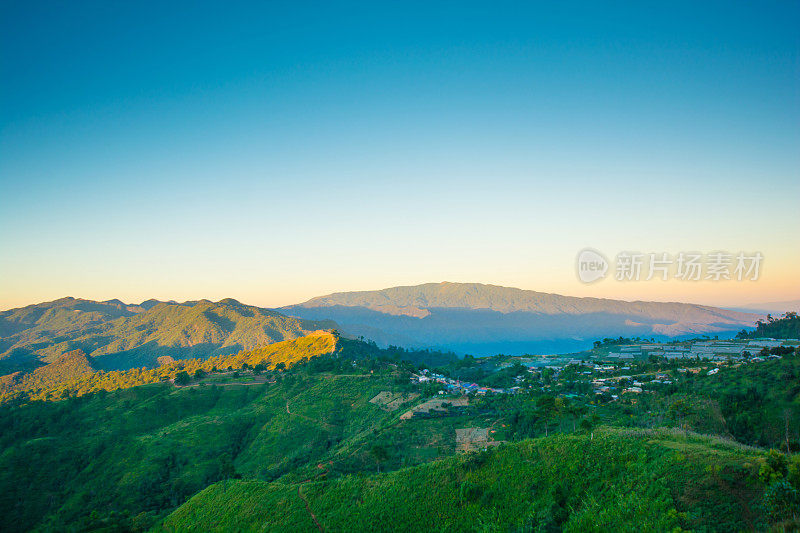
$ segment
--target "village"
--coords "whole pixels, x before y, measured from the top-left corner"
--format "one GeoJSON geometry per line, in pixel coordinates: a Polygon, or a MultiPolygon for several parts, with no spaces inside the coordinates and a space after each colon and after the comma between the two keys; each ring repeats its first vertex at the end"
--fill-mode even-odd
{"type": "MultiPolygon", "coordinates": [[[[701,339],[666,343],[622,343],[575,354],[511,358],[496,365],[496,372],[518,364],[524,368],[524,373],[514,377],[515,385],[507,387],[488,387],[475,382],[453,378],[440,371],[424,369],[412,375],[411,382],[422,385],[434,383],[440,385],[439,395],[456,396],[484,396],[488,394],[517,394],[528,389],[546,391],[553,386],[541,380],[546,372],[550,383],[558,382],[567,369],[572,383],[588,383],[594,395],[603,396],[605,401],[615,401],[623,394],[638,394],[655,391],[660,387],[668,386],[680,379],[681,375],[715,375],[725,366],[737,367],[743,364],[755,364],[800,350],[800,339],[719,340],[701,339]],[[652,366],[663,366],[663,371],[654,371],[652,366]],[[631,371],[634,365],[636,372],[631,371]]],[[[566,393],[567,398],[575,393],[566,393]]]]}

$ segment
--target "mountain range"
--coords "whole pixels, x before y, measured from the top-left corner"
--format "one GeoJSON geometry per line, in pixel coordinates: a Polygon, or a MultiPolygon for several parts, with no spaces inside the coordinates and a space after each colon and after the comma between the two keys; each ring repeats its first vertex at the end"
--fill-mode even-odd
{"type": "Polygon", "coordinates": [[[115,370],[157,366],[159,357],[168,356],[178,359],[224,355],[284,340],[292,340],[318,330],[338,329],[345,335],[373,340],[380,346],[435,349],[463,354],[482,355],[568,352],[586,349],[596,339],[621,336],[666,339],[703,335],[729,336],[754,324],[761,315],[692,304],[581,298],[490,285],[443,282],[373,291],[335,293],[275,310],[246,305],[230,298],[214,302],[203,300],[180,303],[148,300],[138,304],[127,304],[119,300],[93,301],[70,297],[0,312],[0,375],[29,370],[54,361],[69,351],[82,350],[96,369],[115,370]]]}
{"type": "Polygon", "coordinates": [[[181,303],[149,300],[137,305],[129,305],[117,300],[99,302],[68,297],[58,300],[0,312],[0,375],[22,370],[30,370],[40,365],[54,362],[65,353],[80,349],[88,355],[95,369],[123,370],[135,367],[158,366],[158,358],[168,356],[178,359],[224,355],[252,349],[279,341],[296,339],[318,330],[330,330],[336,326],[331,322],[319,322],[287,317],[276,311],[242,304],[232,298],[214,302],[204,300],[181,303]]]}
{"type": "Polygon", "coordinates": [[[382,346],[393,344],[410,347],[427,347],[477,355],[563,352],[586,349],[594,339],[617,336],[667,339],[701,335],[728,336],[753,325],[760,315],[694,304],[634,301],[572,297],[493,285],[442,282],[372,291],[345,292],[314,298],[304,303],[280,308],[282,313],[306,319],[330,319],[339,324],[343,332],[372,339],[382,346]]]}

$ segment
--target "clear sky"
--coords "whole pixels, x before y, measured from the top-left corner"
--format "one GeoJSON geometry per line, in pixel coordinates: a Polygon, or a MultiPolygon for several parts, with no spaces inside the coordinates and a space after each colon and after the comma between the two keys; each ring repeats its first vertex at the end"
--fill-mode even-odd
{"type": "Polygon", "coordinates": [[[0,309],[67,296],[128,301],[233,297],[266,307],[294,303],[322,294],[446,280],[490,283],[571,295],[685,301],[726,305],[800,299],[800,2],[485,2],[310,3],[34,2],[0,4],[0,309]],[[578,282],[574,266],[576,254],[587,245],[604,252],[761,251],[766,259],[758,282],[578,282]]]}

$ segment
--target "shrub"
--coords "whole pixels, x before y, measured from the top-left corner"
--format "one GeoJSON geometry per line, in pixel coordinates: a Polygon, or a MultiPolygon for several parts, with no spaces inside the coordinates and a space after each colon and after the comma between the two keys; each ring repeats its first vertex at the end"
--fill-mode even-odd
{"type": "Polygon", "coordinates": [[[771,483],[764,492],[764,506],[770,518],[777,521],[781,521],[789,519],[796,520],[800,514],[800,496],[795,488],[785,479],[780,479],[771,483]]]}

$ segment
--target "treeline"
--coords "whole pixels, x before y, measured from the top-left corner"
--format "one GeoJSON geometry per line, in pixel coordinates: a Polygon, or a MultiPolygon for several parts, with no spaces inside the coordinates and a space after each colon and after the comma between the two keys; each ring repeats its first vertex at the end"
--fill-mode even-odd
{"type": "Polygon", "coordinates": [[[751,331],[743,330],[737,334],[737,338],[742,339],[767,338],[782,339],[800,339],[800,318],[796,312],[787,312],[777,319],[768,313],[766,321],[760,320],[756,322],[756,329],[751,331]]]}
{"type": "Polygon", "coordinates": [[[593,342],[593,346],[595,349],[603,347],[632,344],[639,344],[651,342],[655,342],[655,338],[647,338],[637,337],[629,338],[621,336],[617,338],[605,338],[601,340],[597,340],[593,342]]]}
{"type": "Polygon", "coordinates": [[[428,349],[412,349],[391,345],[386,348],[379,348],[374,341],[366,339],[363,336],[356,340],[340,338],[341,349],[349,356],[355,358],[372,358],[376,357],[385,360],[405,361],[418,366],[435,367],[446,365],[459,360],[459,356],[454,353],[428,349]]]}

